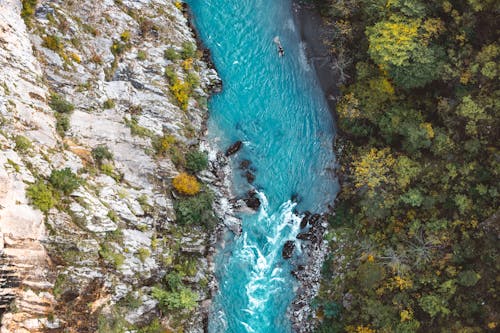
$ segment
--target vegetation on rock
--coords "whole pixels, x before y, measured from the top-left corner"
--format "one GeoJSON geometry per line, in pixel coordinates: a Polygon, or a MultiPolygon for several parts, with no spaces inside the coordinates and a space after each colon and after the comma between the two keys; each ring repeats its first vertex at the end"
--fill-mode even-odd
{"type": "Polygon", "coordinates": [[[196,194],[200,191],[200,184],[195,177],[190,175],[186,173],[181,173],[175,177],[172,182],[172,183],[174,187],[179,193],[184,194],[190,196],[192,196],[196,194]]]}
{"type": "Polygon", "coordinates": [[[176,222],[183,226],[195,226],[200,225],[208,229],[212,229],[215,225],[217,220],[212,209],[213,194],[209,192],[201,192],[197,195],[192,197],[179,199],[175,202],[174,207],[176,214],[176,222]]]}
{"type": "Polygon", "coordinates": [[[43,180],[39,180],[33,184],[29,185],[26,190],[26,194],[32,204],[43,212],[46,213],[53,207],[57,204],[57,199],[54,195],[52,190],[43,180]]]}
{"type": "Polygon", "coordinates": [[[70,194],[80,186],[81,182],[80,178],[72,172],[70,168],[65,168],[60,170],[53,170],[49,178],[49,182],[55,189],[59,190],[66,195],[70,194]]]}
{"type": "Polygon", "coordinates": [[[186,155],[186,169],[194,173],[201,171],[207,168],[208,164],[208,158],[206,153],[196,150],[190,150],[186,155]]]}

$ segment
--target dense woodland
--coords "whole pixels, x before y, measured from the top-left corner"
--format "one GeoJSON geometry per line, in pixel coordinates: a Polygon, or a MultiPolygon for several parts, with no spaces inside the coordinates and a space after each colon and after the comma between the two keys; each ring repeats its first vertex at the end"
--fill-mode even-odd
{"type": "Polygon", "coordinates": [[[321,290],[315,303],[322,322],[317,332],[349,332],[362,333],[385,332],[494,332],[500,328],[499,279],[499,149],[499,42],[500,2],[493,0],[317,0],[322,12],[333,28],[329,42],[338,60],[342,78],[342,93],[337,106],[342,187],[336,206],[336,215],[330,219],[331,229],[328,237],[331,251],[325,264],[321,290]]]}

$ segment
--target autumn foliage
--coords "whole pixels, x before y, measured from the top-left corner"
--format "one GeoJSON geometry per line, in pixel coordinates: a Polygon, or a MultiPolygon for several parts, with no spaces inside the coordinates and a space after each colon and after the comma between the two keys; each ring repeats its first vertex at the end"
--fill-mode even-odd
{"type": "Polygon", "coordinates": [[[188,174],[183,172],[176,176],[173,180],[173,185],[176,190],[180,193],[182,194],[191,196],[196,194],[199,193],[200,189],[200,185],[196,178],[188,174]]]}

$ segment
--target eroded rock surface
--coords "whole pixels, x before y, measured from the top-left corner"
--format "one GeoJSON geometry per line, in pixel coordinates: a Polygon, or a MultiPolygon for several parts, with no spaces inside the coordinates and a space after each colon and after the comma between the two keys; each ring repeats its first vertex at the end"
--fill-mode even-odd
{"type": "Polygon", "coordinates": [[[191,148],[209,151],[210,169],[197,175],[215,191],[215,210],[236,233],[240,228],[229,201],[228,178],[227,161],[206,142],[199,146],[206,114],[206,101],[211,88],[220,86],[220,81],[214,69],[208,67],[199,52],[189,46],[197,44],[181,7],[169,0],[111,1],[40,1],[24,21],[20,16],[22,5],[19,0],[0,1],[0,149],[0,245],[2,270],[7,278],[0,295],[3,314],[1,332],[33,332],[70,328],[79,332],[97,330],[105,318],[119,322],[126,328],[140,327],[159,317],[158,303],[151,294],[153,285],[164,283],[163,277],[172,272],[180,272],[182,282],[197,294],[197,310],[184,310],[161,317],[161,324],[168,328],[202,333],[211,295],[216,287],[211,259],[216,234],[198,226],[187,231],[176,224],[171,179],[184,169],[177,153],[191,148]],[[26,195],[26,188],[37,181],[46,182],[53,171],[68,168],[81,179],[80,187],[68,194],[62,195],[57,205],[43,213],[32,205],[26,195]],[[55,94],[73,105],[75,110],[67,113],[69,124],[61,124],[61,115],[49,106],[55,94]],[[101,145],[105,145],[113,157],[97,161],[91,151],[101,145]]]}

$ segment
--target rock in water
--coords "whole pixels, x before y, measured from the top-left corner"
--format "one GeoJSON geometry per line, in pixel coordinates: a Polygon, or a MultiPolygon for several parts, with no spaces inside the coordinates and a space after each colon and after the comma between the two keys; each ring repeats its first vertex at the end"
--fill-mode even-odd
{"type": "Polygon", "coordinates": [[[248,207],[254,210],[258,210],[261,204],[260,200],[259,199],[256,194],[256,192],[255,190],[251,190],[247,192],[248,197],[243,199],[243,200],[247,206],[248,207]]]}
{"type": "Polygon", "coordinates": [[[255,179],[255,175],[249,171],[246,171],[244,175],[247,180],[249,184],[252,184],[253,183],[255,179]]]}
{"type": "Polygon", "coordinates": [[[250,161],[246,159],[245,159],[240,162],[239,168],[243,170],[247,170],[250,167],[251,161],[250,161]]]}
{"type": "Polygon", "coordinates": [[[240,150],[243,144],[242,141],[237,141],[234,143],[226,150],[225,155],[226,157],[230,156],[234,154],[240,150]]]}
{"type": "Polygon", "coordinates": [[[285,259],[290,259],[292,256],[295,246],[295,245],[294,241],[288,240],[290,241],[286,241],[282,251],[282,257],[285,259]]]}
{"type": "Polygon", "coordinates": [[[311,216],[311,213],[309,211],[305,211],[307,212],[304,212],[304,215],[301,221],[300,226],[301,229],[304,229],[307,225],[311,216]]]}

